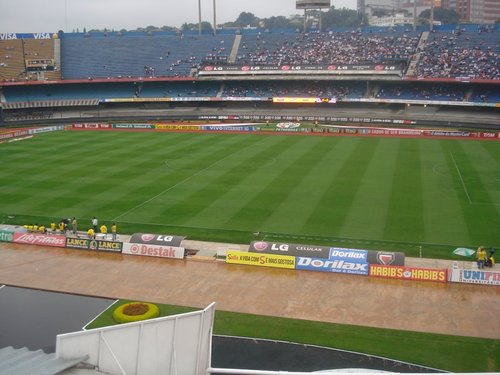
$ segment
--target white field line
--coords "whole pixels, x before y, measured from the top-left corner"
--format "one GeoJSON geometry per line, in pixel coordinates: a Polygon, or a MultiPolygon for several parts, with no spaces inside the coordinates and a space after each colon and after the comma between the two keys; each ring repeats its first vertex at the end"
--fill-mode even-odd
{"type": "Polygon", "coordinates": [[[452,152],[450,150],[450,154],[453,161],[456,169],[458,173],[462,186],[470,204],[473,205],[479,205],[496,206],[500,206],[500,203],[488,202],[475,202],[471,200],[469,193],[464,181],[463,176],[460,170],[452,152]]]}
{"type": "Polygon", "coordinates": [[[472,204],[473,203],[471,199],[466,186],[460,170],[454,157],[453,153],[450,150],[450,154],[455,166],[459,176],[462,186],[470,204],[472,204]]]}
{"type": "Polygon", "coordinates": [[[229,154],[223,158],[218,160],[213,163],[182,180],[152,197],[145,201],[128,210],[123,213],[112,219],[112,221],[116,221],[120,218],[137,209],[152,201],[158,197],[184,183],[201,173],[211,168],[221,162],[231,157],[238,152],[242,151],[240,149],[229,154]]]}

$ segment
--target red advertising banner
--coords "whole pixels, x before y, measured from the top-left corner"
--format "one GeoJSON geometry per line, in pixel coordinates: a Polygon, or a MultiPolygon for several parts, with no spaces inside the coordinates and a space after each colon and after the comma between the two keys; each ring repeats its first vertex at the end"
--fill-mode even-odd
{"type": "Polygon", "coordinates": [[[16,243],[33,245],[37,245],[57,247],[65,247],[66,241],[66,237],[58,235],[49,235],[30,233],[23,233],[15,232],[13,238],[12,242],[16,243]]]}
{"type": "Polygon", "coordinates": [[[448,269],[431,269],[400,266],[387,266],[372,264],[371,263],[369,276],[409,280],[420,281],[429,281],[446,283],[448,280],[448,269]]]}

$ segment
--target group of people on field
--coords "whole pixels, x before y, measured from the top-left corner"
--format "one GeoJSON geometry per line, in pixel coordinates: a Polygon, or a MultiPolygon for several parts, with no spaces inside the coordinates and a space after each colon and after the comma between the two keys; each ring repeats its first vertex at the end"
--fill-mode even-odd
{"type": "MultiPolygon", "coordinates": [[[[60,234],[65,235],[69,232],[78,237],[78,223],[76,217],[71,218],[63,218],[56,224],[55,220],[52,221],[49,228],[47,228],[42,224],[23,225],[28,232],[47,234],[55,234],[58,230],[60,234]]],[[[87,231],[88,239],[95,239],[97,234],[100,233],[105,240],[108,235],[108,227],[103,223],[98,229],[98,220],[95,216],[91,221],[91,227],[87,231]]],[[[113,222],[110,229],[111,240],[116,242],[118,229],[116,223],[113,222]]]]}

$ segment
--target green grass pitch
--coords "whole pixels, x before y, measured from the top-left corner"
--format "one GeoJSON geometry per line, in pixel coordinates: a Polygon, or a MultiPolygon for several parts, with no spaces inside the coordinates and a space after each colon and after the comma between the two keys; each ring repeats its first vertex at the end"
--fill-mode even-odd
{"type": "Polygon", "coordinates": [[[436,140],[276,135],[259,135],[81,131],[61,131],[39,135],[30,139],[0,145],[0,203],[0,222],[23,224],[34,223],[49,225],[50,220],[77,216],[80,229],[87,229],[93,216],[108,224],[115,220],[122,232],[144,231],[157,233],[185,235],[190,238],[245,243],[258,238],[281,242],[330,245],[347,247],[403,251],[409,256],[448,258],[455,247],[500,246],[500,148],[498,142],[469,140],[436,140]]]}

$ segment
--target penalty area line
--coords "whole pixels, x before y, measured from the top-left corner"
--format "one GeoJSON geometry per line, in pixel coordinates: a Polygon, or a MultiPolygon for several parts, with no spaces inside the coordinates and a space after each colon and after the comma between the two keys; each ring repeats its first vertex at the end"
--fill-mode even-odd
{"type": "Polygon", "coordinates": [[[466,186],[461,172],[459,168],[452,152],[450,150],[450,155],[452,159],[459,176],[463,189],[468,199],[469,203],[469,204],[473,204],[472,200],[471,199],[468,190],[466,186]]]}
{"type": "Polygon", "coordinates": [[[220,163],[231,157],[235,154],[241,151],[241,148],[235,151],[216,161],[204,168],[200,170],[180,181],[170,187],[165,189],[159,193],[154,196],[135,206],[121,214],[117,216],[111,220],[115,221],[133,211],[143,206],[169,191],[184,183],[188,181],[194,177],[220,163]]]}

